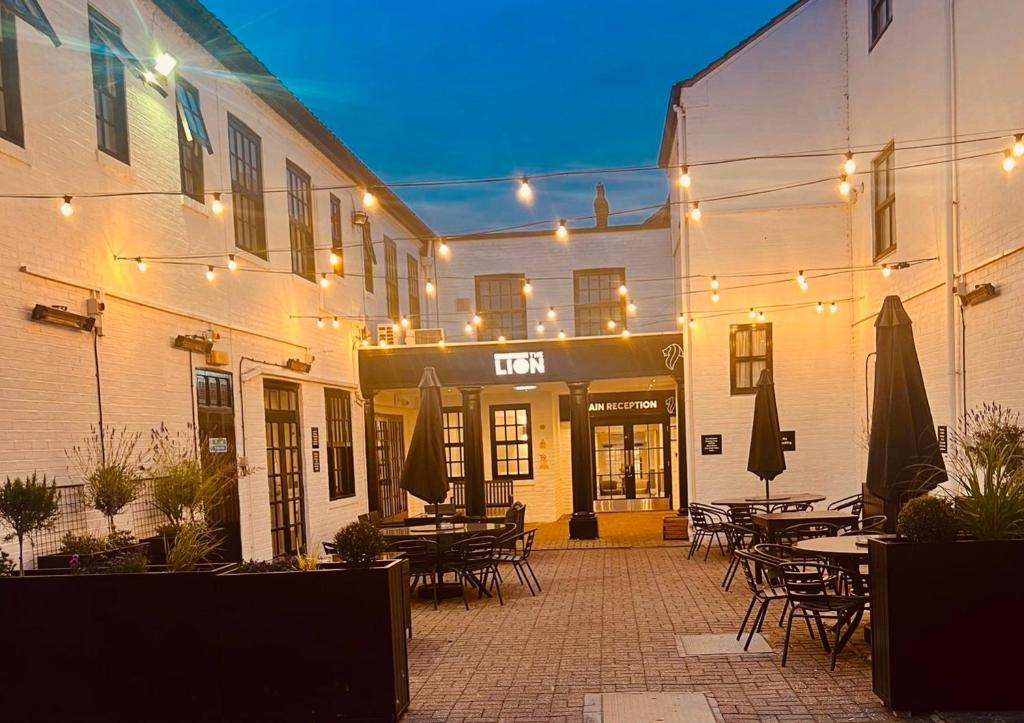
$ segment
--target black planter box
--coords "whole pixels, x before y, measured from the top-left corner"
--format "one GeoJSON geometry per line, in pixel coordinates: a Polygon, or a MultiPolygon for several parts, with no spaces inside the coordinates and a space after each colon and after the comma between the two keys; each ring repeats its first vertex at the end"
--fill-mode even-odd
{"type": "MultiPolygon", "coordinates": [[[[79,554],[80,565],[84,568],[96,566],[100,561],[128,552],[144,552],[148,554],[148,548],[144,541],[132,545],[86,554],[79,554]]],[[[70,562],[74,555],[66,552],[39,556],[36,560],[36,569],[41,570],[51,570],[66,569],[70,567],[70,562]]]]}
{"type": "Polygon", "coordinates": [[[317,571],[247,574],[210,572],[115,575],[35,575],[23,578],[0,578],[0,607],[6,620],[0,674],[5,691],[2,718],[14,721],[368,721],[397,721],[409,705],[404,596],[408,586],[408,562],[398,560],[363,568],[342,568],[317,571]]]}
{"type": "Polygon", "coordinates": [[[934,544],[872,539],[869,544],[870,559],[873,686],[875,694],[895,712],[910,712],[1024,709],[1024,686],[1021,682],[1020,650],[1024,649],[1024,628],[1019,624],[1024,605],[1024,541],[964,541],[934,544]]]}

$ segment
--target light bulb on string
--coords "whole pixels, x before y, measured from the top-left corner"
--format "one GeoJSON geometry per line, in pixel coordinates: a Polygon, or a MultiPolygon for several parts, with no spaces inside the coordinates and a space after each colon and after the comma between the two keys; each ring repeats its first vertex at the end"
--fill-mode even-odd
{"type": "Polygon", "coordinates": [[[1008,173],[1015,169],[1016,161],[1011,149],[1008,149],[1004,151],[1004,157],[1002,163],[1002,169],[1008,173]]]}
{"type": "Polygon", "coordinates": [[[375,208],[377,204],[377,198],[369,189],[364,192],[362,199],[363,208],[368,210],[375,208]]]}
{"type": "Polygon", "coordinates": [[[392,321],[391,326],[391,328],[392,332],[396,334],[400,332],[401,327],[400,327],[399,323],[392,321]]]}
{"type": "Polygon", "coordinates": [[[684,314],[681,313],[677,315],[677,319],[676,320],[678,325],[681,326],[685,324],[686,320],[686,318],[684,314]]]}
{"type": "Polygon", "coordinates": [[[474,327],[480,327],[482,323],[482,318],[477,314],[475,312],[472,318],[472,323],[474,327]]]}
{"type": "Polygon", "coordinates": [[[324,289],[328,288],[330,282],[326,273],[322,273],[319,282],[320,287],[324,289]]]}
{"type": "Polygon", "coordinates": [[[628,288],[625,284],[621,284],[618,288],[618,294],[622,297],[626,297],[628,294],[628,288]]]}
{"type": "Polygon", "coordinates": [[[678,181],[679,185],[683,188],[690,188],[692,182],[687,166],[681,166],[678,181]]]}
{"type": "Polygon", "coordinates": [[[699,206],[699,202],[694,202],[690,211],[689,215],[690,219],[695,222],[699,222],[702,217],[702,212],[699,206]]]}
{"type": "Polygon", "coordinates": [[[403,315],[401,318],[400,323],[401,327],[405,329],[410,329],[411,323],[407,316],[403,315]]]}
{"type": "Polygon", "coordinates": [[[467,322],[464,327],[464,333],[468,336],[473,334],[474,330],[473,325],[469,322],[467,322]]]}
{"type": "Polygon", "coordinates": [[[566,339],[566,332],[563,330],[559,330],[558,335],[558,339],[562,340],[566,339]]]}
{"type": "Polygon", "coordinates": [[[822,302],[818,301],[816,305],[816,309],[817,313],[821,314],[824,310],[824,306],[822,302]]]}
{"type": "Polygon", "coordinates": [[[696,327],[697,323],[696,324],[696,319],[691,317],[688,322],[688,326],[690,329],[694,329],[696,327]]]}
{"type": "Polygon", "coordinates": [[[144,273],[147,269],[147,265],[145,261],[139,256],[136,260],[137,270],[144,273]]]}
{"type": "Polygon", "coordinates": [[[543,323],[542,321],[538,321],[536,325],[536,330],[538,334],[542,334],[545,332],[545,328],[543,323]]]}
{"type": "Polygon", "coordinates": [[[803,270],[798,272],[797,281],[798,285],[802,291],[806,292],[809,287],[805,274],[803,270]]]}
{"type": "Polygon", "coordinates": [[[622,338],[629,338],[631,334],[629,330],[625,328],[624,328],[621,333],[622,338]]]}
{"type": "Polygon", "coordinates": [[[361,346],[366,347],[370,346],[370,340],[367,338],[363,338],[360,342],[361,346]]]}
{"type": "Polygon", "coordinates": [[[566,220],[564,218],[559,220],[558,225],[556,231],[556,238],[560,241],[564,242],[568,240],[569,235],[566,224],[566,220]]]}
{"type": "Polygon", "coordinates": [[[517,196],[519,201],[527,205],[531,204],[533,200],[533,192],[530,186],[528,177],[524,176],[520,180],[520,185],[517,191],[517,196]]]}
{"type": "Polygon", "coordinates": [[[635,314],[637,310],[637,306],[633,300],[630,300],[627,305],[627,312],[630,314],[635,314]]]}
{"type": "Polygon", "coordinates": [[[1014,138],[1014,142],[1012,146],[1012,152],[1015,157],[1019,157],[1024,156],[1024,134],[1015,134],[1014,138]]]}
{"type": "Polygon", "coordinates": [[[718,290],[720,286],[719,282],[716,275],[712,275],[710,283],[710,288],[713,290],[718,290]]]}
{"type": "Polygon", "coordinates": [[[755,310],[752,306],[749,310],[748,315],[750,319],[755,319],[757,314],[755,310]]]}
{"type": "Polygon", "coordinates": [[[335,329],[339,329],[341,324],[340,323],[340,319],[339,321],[338,317],[333,317],[332,322],[332,328],[335,329]]]}
{"type": "Polygon", "coordinates": [[[213,282],[215,278],[215,272],[214,267],[211,265],[206,268],[205,277],[208,282],[213,282]]]}
{"type": "Polygon", "coordinates": [[[317,328],[322,329],[325,327],[325,323],[323,319],[324,318],[317,318],[316,322],[317,328]]]}
{"type": "Polygon", "coordinates": [[[502,344],[506,342],[506,337],[503,335],[499,335],[497,339],[498,342],[502,344]]]}
{"type": "Polygon", "coordinates": [[[554,306],[550,306],[547,312],[547,320],[553,321],[557,319],[557,313],[554,306]]]}
{"type": "Polygon", "coordinates": [[[763,322],[764,322],[766,318],[766,314],[762,309],[758,314],[758,321],[763,322]]]}
{"type": "Polygon", "coordinates": [[[224,209],[223,203],[221,200],[221,195],[218,191],[213,194],[213,199],[211,205],[211,209],[214,215],[221,215],[224,209]]]}
{"type": "Polygon", "coordinates": [[[609,319],[606,324],[607,329],[610,331],[614,331],[617,325],[614,319],[609,319]]]}
{"type": "Polygon", "coordinates": [[[838,189],[841,195],[845,196],[849,196],[851,189],[851,185],[846,174],[841,174],[838,189]]]}
{"type": "Polygon", "coordinates": [[[338,267],[341,261],[342,255],[342,250],[339,248],[331,248],[329,255],[329,264],[333,270],[338,267]]]}
{"type": "Polygon", "coordinates": [[[881,271],[882,276],[885,278],[889,278],[892,274],[892,270],[888,264],[883,264],[881,271]]]}
{"type": "Polygon", "coordinates": [[[437,252],[440,257],[444,259],[449,258],[450,254],[450,248],[447,243],[443,240],[441,240],[437,248],[437,252]]]}
{"type": "Polygon", "coordinates": [[[424,290],[427,295],[432,297],[435,293],[435,286],[432,281],[428,280],[425,284],[424,290]]]}
{"type": "Polygon", "coordinates": [[[718,291],[713,291],[711,296],[711,300],[714,304],[719,302],[721,297],[718,291]]]}
{"type": "Polygon", "coordinates": [[[69,195],[65,195],[63,198],[63,202],[60,207],[60,211],[62,215],[66,218],[70,218],[74,213],[74,209],[72,205],[72,197],[69,195]]]}
{"type": "Polygon", "coordinates": [[[838,311],[838,305],[834,301],[830,303],[829,308],[830,312],[834,314],[838,311]]]}
{"type": "Polygon", "coordinates": [[[238,264],[234,254],[228,254],[227,267],[230,271],[236,271],[238,268],[238,264]]]}
{"type": "Polygon", "coordinates": [[[856,169],[856,163],[852,151],[846,151],[845,158],[843,165],[843,170],[846,175],[853,175],[856,169]]]}
{"type": "Polygon", "coordinates": [[[531,296],[533,288],[528,278],[524,280],[522,287],[522,291],[525,296],[531,296]]]}

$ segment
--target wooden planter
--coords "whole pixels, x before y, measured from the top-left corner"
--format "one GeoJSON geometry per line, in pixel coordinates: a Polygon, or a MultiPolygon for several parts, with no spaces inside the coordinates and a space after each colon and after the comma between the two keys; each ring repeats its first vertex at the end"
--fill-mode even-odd
{"type": "Polygon", "coordinates": [[[17,721],[318,721],[322,720],[397,721],[408,706],[409,693],[403,598],[408,586],[408,561],[397,560],[369,567],[300,572],[241,574],[218,572],[112,575],[38,575],[22,578],[0,578],[0,607],[7,621],[0,672],[6,690],[19,692],[5,697],[4,716],[17,721]]]}
{"type": "Polygon", "coordinates": [[[870,546],[873,689],[876,695],[895,712],[909,712],[985,710],[1014,710],[1024,708],[1024,687],[1021,683],[1019,656],[1024,644],[1024,628],[1019,623],[1024,604],[1024,541],[977,542],[973,541],[931,544],[872,539],[870,546]]]}

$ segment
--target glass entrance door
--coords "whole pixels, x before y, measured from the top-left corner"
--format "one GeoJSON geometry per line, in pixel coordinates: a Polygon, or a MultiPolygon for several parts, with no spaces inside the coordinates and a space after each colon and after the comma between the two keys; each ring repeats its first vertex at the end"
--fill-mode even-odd
{"type": "Polygon", "coordinates": [[[630,499],[660,497],[667,497],[666,482],[666,462],[665,429],[662,423],[625,423],[593,424],[596,494],[597,499],[630,499]]]}

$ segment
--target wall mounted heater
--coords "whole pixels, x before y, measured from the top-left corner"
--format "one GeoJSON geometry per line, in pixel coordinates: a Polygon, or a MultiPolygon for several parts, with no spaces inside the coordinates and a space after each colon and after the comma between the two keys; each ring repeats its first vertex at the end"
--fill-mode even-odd
{"type": "Polygon", "coordinates": [[[286,368],[292,371],[303,373],[309,373],[311,369],[311,363],[303,361],[297,358],[288,358],[285,364],[286,368]]]}
{"type": "Polygon", "coordinates": [[[94,329],[96,321],[94,317],[81,315],[68,311],[66,307],[56,306],[48,306],[37,304],[33,309],[30,317],[33,321],[44,322],[89,332],[94,329]]]}
{"type": "Polygon", "coordinates": [[[200,353],[205,355],[211,351],[213,347],[213,342],[204,336],[192,335],[178,335],[173,342],[173,347],[185,350],[191,353],[200,353]]]}

